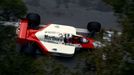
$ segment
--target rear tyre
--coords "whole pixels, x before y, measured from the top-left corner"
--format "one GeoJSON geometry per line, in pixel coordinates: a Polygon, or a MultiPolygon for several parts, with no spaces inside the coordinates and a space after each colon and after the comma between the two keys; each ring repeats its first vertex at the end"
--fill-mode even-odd
{"type": "Polygon", "coordinates": [[[27,13],[26,19],[28,19],[28,27],[30,28],[34,28],[32,29],[38,28],[38,27],[40,23],[40,15],[35,13],[29,13],[28,15],[27,13]]]}

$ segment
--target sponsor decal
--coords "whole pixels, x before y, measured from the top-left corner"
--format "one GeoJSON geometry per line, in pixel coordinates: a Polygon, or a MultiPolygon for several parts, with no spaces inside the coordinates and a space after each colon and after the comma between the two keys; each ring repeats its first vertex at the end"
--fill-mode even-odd
{"type": "Polygon", "coordinates": [[[64,34],[58,32],[46,31],[44,36],[44,40],[45,42],[49,42],[59,44],[60,43],[64,43],[64,34]],[[55,34],[59,36],[54,36],[52,35],[56,35],[55,34]]]}
{"type": "Polygon", "coordinates": [[[58,37],[46,35],[44,35],[44,41],[53,41],[58,42],[62,42],[64,39],[62,36],[58,37]]]}
{"type": "Polygon", "coordinates": [[[64,42],[65,38],[71,38],[72,35],[70,34],[66,34],[57,32],[49,31],[45,31],[44,40],[44,42],[47,42],[57,44],[63,44],[71,46],[80,47],[82,46],[79,44],[73,44],[70,42],[71,43],[66,43],[64,42]],[[53,36],[56,34],[58,36],[53,36]]]}

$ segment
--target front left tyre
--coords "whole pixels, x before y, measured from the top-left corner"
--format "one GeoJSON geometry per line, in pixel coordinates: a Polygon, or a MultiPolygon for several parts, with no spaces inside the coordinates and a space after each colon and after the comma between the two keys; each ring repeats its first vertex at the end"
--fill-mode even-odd
{"type": "Polygon", "coordinates": [[[101,28],[101,24],[99,22],[93,21],[94,22],[90,22],[87,24],[87,28],[89,32],[100,32],[101,28]]]}
{"type": "Polygon", "coordinates": [[[26,43],[22,45],[21,44],[20,53],[27,55],[29,55],[33,57],[36,57],[37,53],[36,53],[38,49],[38,48],[37,44],[33,42],[28,42],[30,43],[26,43]]]}

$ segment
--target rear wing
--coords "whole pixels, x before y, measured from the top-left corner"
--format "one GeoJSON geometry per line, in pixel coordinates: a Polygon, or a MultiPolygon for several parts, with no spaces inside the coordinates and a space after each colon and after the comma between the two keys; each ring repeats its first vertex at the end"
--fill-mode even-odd
{"type": "Polygon", "coordinates": [[[28,25],[28,20],[24,19],[20,21],[20,24],[17,30],[16,31],[18,40],[19,39],[21,39],[20,43],[21,42],[23,42],[26,38],[28,25]]]}

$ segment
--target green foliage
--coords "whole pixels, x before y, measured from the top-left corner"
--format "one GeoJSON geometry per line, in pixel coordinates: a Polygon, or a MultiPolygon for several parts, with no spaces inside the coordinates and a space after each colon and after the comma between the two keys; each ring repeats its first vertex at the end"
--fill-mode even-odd
{"type": "Polygon", "coordinates": [[[124,9],[125,3],[128,1],[126,0],[104,0],[104,1],[112,6],[113,6],[114,11],[117,13],[122,13],[124,9]]]}
{"type": "Polygon", "coordinates": [[[95,53],[96,53],[96,57],[95,60],[96,58],[97,71],[97,75],[118,75],[120,70],[120,66],[122,66],[122,63],[121,65],[123,58],[122,60],[123,54],[123,50],[121,48],[122,46],[117,43],[117,42],[119,41],[115,40],[113,41],[118,41],[112,43],[112,44],[108,46],[101,49],[97,49],[95,53]],[[104,61],[103,55],[107,56],[106,57],[104,61]]]}
{"type": "Polygon", "coordinates": [[[134,65],[130,63],[127,63],[127,61],[124,65],[123,69],[122,67],[122,71],[121,75],[130,75],[134,74],[134,65]]]}
{"type": "Polygon", "coordinates": [[[134,19],[131,19],[127,17],[125,18],[124,18],[122,22],[123,28],[123,32],[124,40],[131,41],[129,40],[133,40],[134,36],[133,34],[134,32],[134,22],[133,24],[134,19]]]}
{"type": "Polygon", "coordinates": [[[12,50],[11,51],[15,48],[15,37],[14,39],[15,33],[15,28],[14,27],[10,27],[0,26],[0,35],[1,33],[0,39],[1,43],[0,41],[0,51],[1,49],[0,55],[2,55],[8,53],[8,50],[12,50]]]}
{"type": "Polygon", "coordinates": [[[26,57],[28,56],[18,54],[15,49],[16,49],[16,44],[15,40],[16,42],[15,35],[15,29],[14,27],[10,27],[0,26],[0,35],[1,33],[0,39],[1,43],[0,41],[0,75],[43,75],[44,73],[43,68],[40,63],[37,63],[36,60],[35,60],[30,57],[26,57]]]}
{"type": "Polygon", "coordinates": [[[46,56],[48,57],[43,57],[39,59],[39,61],[42,65],[43,67],[44,65],[44,69],[45,75],[71,75],[72,73],[69,69],[63,66],[63,64],[62,64],[58,61],[57,61],[52,57],[50,57],[46,56]]]}
{"type": "Polygon", "coordinates": [[[35,62],[36,61],[32,60],[33,59],[25,56],[15,54],[13,55],[9,54],[11,55],[6,55],[2,57],[2,55],[1,58],[2,58],[0,64],[1,68],[0,66],[0,74],[3,75],[11,75],[9,74],[14,75],[40,75],[44,74],[43,68],[41,68],[40,64],[35,62]]]}
{"type": "Polygon", "coordinates": [[[27,9],[23,1],[21,0],[0,0],[0,12],[1,10],[0,15],[0,19],[9,21],[10,20],[17,19],[25,15],[27,10],[27,9]]]}
{"type": "MultiPolygon", "coordinates": [[[[109,72],[109,71],[106,70],[110,70],[110,72],[112,74],[106,74],[109,75],[130,75],[134,73],[134,65],[133,67],[134,63],[133,61],[134,59],[134,34],[133,36],[134,30],[134,0],[103,0],[105,1],[111,5],[112,5],[114,9],[116,12],[117,13],[122,14],[121,19],[120,17],[121,21],[120,23],[122,24],[123,29],[123,33],[120,39],[119,40],[121,41],[113,44],[117,44],[112,46],[111,44],[111,48],[105,48],[111,51],[109,52],[112,54],[107,54],[113,57],[111,58],[113,58],[112,61],[110,60],[107,61],[111,64],[109,64],[109,68],[107,68],[105,67],[102,71],[102,72],[100,71],[99,73],[102,73],[104,71],[109,72]],[[110,52],[116,50],[118,51],[113,52],[115,53],[110,52]],[[113,69],[112,67],[111,69],[112,65],[114,65],[113,69]]],[[[116,41],[118,41],[117,39],[116,41]]],[[[102,75],[104,75],[103,73],[102,75]]]]}

